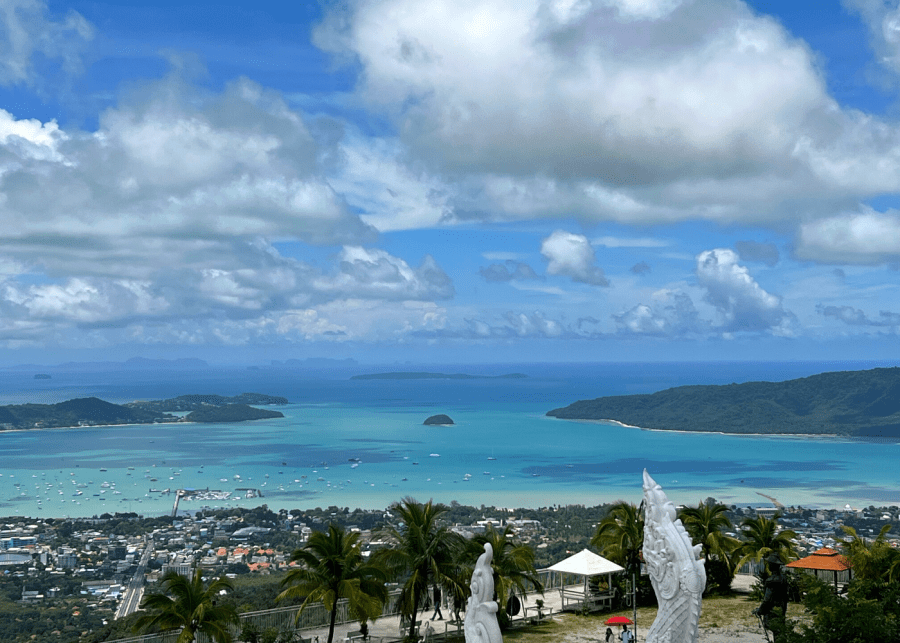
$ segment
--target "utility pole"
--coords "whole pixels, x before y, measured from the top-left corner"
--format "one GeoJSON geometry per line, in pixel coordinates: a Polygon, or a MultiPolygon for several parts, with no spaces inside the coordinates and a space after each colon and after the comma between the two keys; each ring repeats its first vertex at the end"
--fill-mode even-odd
{"type": "Polygon", "coordinates": [[[636,610],[636,579],[634,571],[632,577],[632,595],[633,617],[633,623],[635,643],[636,643],[637,639],[638,627],[637,623],[636,610]]]}

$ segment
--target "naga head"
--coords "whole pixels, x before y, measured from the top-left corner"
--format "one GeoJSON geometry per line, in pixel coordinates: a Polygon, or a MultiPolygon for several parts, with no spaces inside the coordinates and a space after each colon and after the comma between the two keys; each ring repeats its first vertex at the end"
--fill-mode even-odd
{"type": "Polygon", "coordinates": [[[675,522],[677,514],[674,504],[669,500],[659,484],[651,478],[646,469],[643,470],[643,483],[644,501],[647,523],[658,524],[662,521],[663,516],[667,515],[672,522],[675,522]]]}

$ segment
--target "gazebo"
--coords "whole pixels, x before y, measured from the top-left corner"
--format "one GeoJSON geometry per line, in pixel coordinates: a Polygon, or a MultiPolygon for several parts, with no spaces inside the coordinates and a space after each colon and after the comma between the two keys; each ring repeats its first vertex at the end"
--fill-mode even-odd
{"type": "Polygon", "coordinates": [[[563,587],[560,588],[561,606],[564,610],[570,603],[579,605],[586,604],[592,607],[604,605],[611,607],[614,594],[612,586],[612,573],[623,572],[624,568],[584,548],[583,550],[549,567],[550,571],[574,575],[583,577],[583,591],[577,591],[563,587]],[[592,595],[589,588],[589,578],[605,574],[608,578],[607,594],[592,595]]]}
{"type": "Polygon", "coordinates": [[[839,573],[847,572],[847,581],[852,573],[850,564],[847,558],[834,549],[823,547],[804,558],[788,563],[786,567],[811,570],[815,571],[817,578],[821,570],[825,572],[832,571],[835,589],[837,590],[839,573]]]}

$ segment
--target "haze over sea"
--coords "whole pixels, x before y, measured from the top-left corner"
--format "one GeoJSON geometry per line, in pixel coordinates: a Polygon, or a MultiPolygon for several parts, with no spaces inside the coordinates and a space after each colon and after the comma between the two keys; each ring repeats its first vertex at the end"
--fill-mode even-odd
{"type": "Polygon", "coordinates": [[[159,492],[166,489],[260,489],[263,498],[182,502],[181,509],[268,504],[271,509],[339,506],[379,509],[408,495],[423,500],[504,507],[594,504],[617,500],[640,501],[641,470],[646,467],[677,503],[694,504],[710,496],[732,505],[767,504],[760,492],[789,505],[836,507],[900,504],[896,474],[900,443],[828,438],[756,437],[646,431],[605,423],[564,421],[545,417],[546,412],[579,399],[654,391],[685,384],[721,384],[759,380],[780,381],[827,371],[864,369],[893,364],[866,362],[712,363],[443,366],[409,364],[315,372],[274,368],[96,372],[52,370],[52,380],[34,380],[32,371],[0,371],[1,404],[50,403],[92,395],[115,403],[199,393],[227,395],[255,392],[286,396],[292,403],[279,408],[286,418],[235,424],[171,424],[0,432],[0,514],[51,517],[80,516],[129,511],[151,516],[171,511],[174,495],[159,492]],[[386,371],[421,371],[494,375],[517,372],[529,376],[523,379],[351,380],[350,375],[386,371]],[[422,426],[426,417],[445,412],[457,423],[451,427],[422,426]]]}

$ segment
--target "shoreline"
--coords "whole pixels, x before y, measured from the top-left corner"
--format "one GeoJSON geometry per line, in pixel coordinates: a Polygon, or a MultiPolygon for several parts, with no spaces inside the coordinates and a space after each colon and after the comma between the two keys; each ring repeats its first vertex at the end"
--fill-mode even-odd
{"type": "MultiPolygon", "coordinates": [[[[585,423],[605,423],[617,425],[626,428],[651,432],[668,433],[678,433],[702,435],[706,434],[739,437],[772,438],[806,438],[840,440],[866,439],[862,436],[858,437],[839,434],[825,433],[742,433],[723,431],[710,431],[652,428],[632,425],[613,419],[585,419],[561,418],[550,416],[554,420],[585,423]]],[[[876,436],[865,436],[871,438],[876,436]]],[[[899,437],[898,439],[892,441],[900,441],[899,437]]]]}
{"type": "MultiPolygon", "coordinates": [[[[170,422],[135,423],[117,424],[76,425],[72,426],[46,427],[25,428],[5,429],[0,429],[0,435],[7,433],[19,433],[41,431],[51,431],[65,429],[93,429],[113,427],[137,427],[142,426],[169,425],[186,423],[181,421],[174,421],[170,422]]],[[[201,423],[191,422],[191,424],[203,424],[201,423]]]]}

